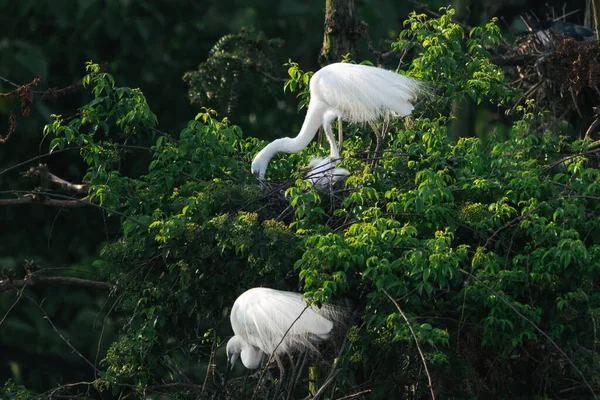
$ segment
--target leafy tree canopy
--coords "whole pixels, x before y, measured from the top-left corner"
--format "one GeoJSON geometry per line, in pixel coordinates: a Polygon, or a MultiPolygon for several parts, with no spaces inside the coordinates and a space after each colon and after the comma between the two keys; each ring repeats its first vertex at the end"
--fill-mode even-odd
{"type": "MultiPolygon", "coordinates": [[[[69,116],[54,115],[44,132],[50,153],[75,148],[86,168],[87,191],[72,200],[102,209],[107,218],[120,221],[118,237],[108,242],[94,266],[110,292],[109,305],[102,306],[104,321],[90,329],[107,350],[78,348],[77,339],[66,337],[59,352],[67,352],[88,371],[85,382],[50,381],[45,393],[34,393],[10,381],[3,387],[3,397],[15,399],[94,396],[176,398],[244,398],[301,398],[317,394],[325,398],[428,398],[432,392],[440,398],[529,398],[592,397],[599,392],[596,323],[600,315],[599,281],[600,174],[594,163],[597,150],[590,140],[575,141],[554,130],[553,119],[528,100],[518,105],[507,140],[467,138],[452,143],[447,134],[454,100],[466,98],[498,108],[520,99],[521,94],[508,85],[500,68],[490,62],[490,49],[500,41],[496,20],[467,32],[452,20],[453,9],[442,9],[439,19],[412,12],[393,47],[415,52],[405,73],[431,83],[431,96],[422,100],[412,118],[382,122],[378,127],[389,135],[381,154],[374,154],[374,135],[362,126],[346,126],[342,164],[352,175],[341,185],[317,191],[299,172],[313,155],[326,153],[316,143],[299,153],[274,159],[268,171],[269,185],[258,186],[249,171],[251,159],[267,142],[242,135],[242,129],[210,109],[204,109],[178,133],[163,131],[142,90],[122,86],[98,65],[88,62],[82,83],[93,99],[69,116]],[[353,313],[337,339],[324,347],[321,358],[293,364],[282,382],[274,371],[244,378],[240,369],[224,389],[221,378],[225,365],[223,344],[231,333],[227,321],[228,310],[241,292],[255,286],[304,291],[310,301],[344,303],[353,313]],[[145,163],[138,173],[124,173],[123,164],[141,156],[145,163]],[[104,325],[109,327],[109,341],[102,339],[104,325]]],[[[309,73],[290,61],[286,88],[298,92],[304,101],[309,73]]],[[[43,301],[22,288],[17,300],[44,311],[43,301]]],[[[6,320],[0,335],[8,338],[24,328],[6,320]]],[[[29,276],[33,281],[54,276],[32,265],[29,276]]],[[[72,193],[42,192],[40,201],[55,201],[72,193]]],[[[63,329],[50,325],[56,335],[63,329]]]]}

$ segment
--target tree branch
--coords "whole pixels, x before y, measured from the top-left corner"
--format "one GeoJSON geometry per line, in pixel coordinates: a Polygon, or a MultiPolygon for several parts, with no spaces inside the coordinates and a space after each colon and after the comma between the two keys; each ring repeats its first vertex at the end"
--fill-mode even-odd
{"type": "Polygon", "coordinates": [[[87,195],[84,199],[70,200],[59,200],[48,198],[42,198],[36,195],[29,194],[22,197],[13,199],[0,199],[0,206],[7,205],[35,204],[58,207],[78,207],[86,205],[86,203],[89,203],[87,195]]]}
{"type": "Polygon", "coordinates": [[[371,389],[365,389],[367,390],[363,390],[350,395],[345,396],[337,399],[338,400],[344,400],[359,396],[361,395],[370,393],[373,390],[371,389]]]}
{"type": "MultiPolygon", "coordinates": [[[[80,203],[83,205],[89,205],[120,216],[129,220],[145,228],[149,228],[149,226],[123,213],[113,209],[106,207],[102,205],[93,203],[86,197],[82,199],[78,199],[68,196],[53,193],[37,191],[9,190],[5,191],[0,191],[0,195],[9,194],[15,195],[20,194],[24,196],[51,196],[57,198],[80,203]]],[[[49,199],[50,200],[56,204],[57,200],[49,199]]],[[[5,201],[12,200],[10,199],[5,199],[5,201]]],[[[0,205],[4,204],[0,202],[0,205]]],[[[68,206],[71,203],[67,203],[68,206]]]]}
{"type": "Polygon", "coordinates": [[[32,298],[26,294],[24,296],[32,302],[41,312],[44,316],[44,318],[48,321],[52,328],[67,345],[74,352],[87,364],[92,367],[97,374],[99,372],[98,368],[85,357],[82,353],[77,350],[63,334],[59,331],[50,318],[47,313],[42,307],[39,303],[38,303],[32,298]]]}
{"type": "Polygon", "coordinates": [[[63,149],[55,150],[54,151],[39,155],[30,159],[17,164],[0,171],[0,175],[1,175],[8,172],[12,170],[20,167],[29,163],[37,160],[64,152],[72,150],[78,150],[82,148],[80,146],[76,146],[74,147],[67,148],[63,149]]]}
{"type": "Polygon", "coordinates": [[[36,167],[31,167],[29,171],[26,175],[31,176],[37,176],[43,179],[53,183],[68,191],[73,191],[79,193],[87,191],[88,186],[84,184],[76,184],[69,182],[62,178],[52,173],[48,170],[47,166],[43,165],[39,165],[36,167]]]}
{"type": "Polygon", "coordinates": [[[66,286],[73,287],[94,289],[106,291],[109,289],[107,284],[105,282],[95,281],[71,277],[36,277],[29,275],[21,280],[0,280],[0,293],[10,290],[19,290],[27,286],[29,287],[37,285],[54,286],[66,286]]]}

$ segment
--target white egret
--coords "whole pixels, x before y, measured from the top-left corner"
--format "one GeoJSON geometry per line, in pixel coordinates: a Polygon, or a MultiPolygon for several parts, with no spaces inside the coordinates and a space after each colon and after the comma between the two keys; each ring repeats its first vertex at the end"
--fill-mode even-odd
{"type": "Polygon", "coordinates": [[[278,152],[296,153],[308,146],[318,130],[319,126],[323,126],[330,148],[330,159],[337,160],[340,156],[332,129],[332,125],[335,119],[353,122],[372,122],[380,120],[389,110],[401,117],[409,115],[414,109],[412,104],[417,98],[418,94],[424,92],[424,84],[417,80],[381,68],[347,63],[334,63],[322,68],[313,75],[309,83],[310,99],[308,110],[299,134],[294,138],[279,138],[270,143],[256,155],[252,163],[251,170],[259,179],[264,179],[269,162],[278,152]]]}
{"type": "Polygon", "coordinates": [[[312,168],[307,175],[307,179],[315,186],[321,188],[325,187],[331,184],[333,184],[349,175],[349,171],[343,168],[336,168],[338,161],[330,158],[319,157],[315,157],[310,160],[309,165],[312,168]]]}
{"type": "Polygon", "coordinates": [[[331,305],[324,305],[320,309],[315,306],[308,306],[301,294],[259,287],[250,289],[245,292],[236,299],[232,308],[230,318],[232,327],[235,334],[228,342],[226,348],[228,365],[231,369],[239,357],[247,369],[257,369],[264,355],[273,356],[281,367],[279,356],[283,354],[290,354],[294,351],[316,351],[315,343],[329,338],[334,326],[341,318],[342,314],[339,308],[331,305]]]}

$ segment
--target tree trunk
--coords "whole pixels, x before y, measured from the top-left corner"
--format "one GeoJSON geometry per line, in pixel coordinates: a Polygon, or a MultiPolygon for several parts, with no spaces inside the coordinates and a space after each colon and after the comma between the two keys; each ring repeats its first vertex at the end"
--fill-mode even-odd
{"type": "Polygon", "coordinates": [[[356,16],[354,0],[326,0],[326,6],[324,28],[324,42],[319,57],[319,62],[322,66],[341,61],[344,56],[349,53],[356,58],[356,41],[360,39],[367,30],[367,24],[363,21],[357,20],[356,16]]]}

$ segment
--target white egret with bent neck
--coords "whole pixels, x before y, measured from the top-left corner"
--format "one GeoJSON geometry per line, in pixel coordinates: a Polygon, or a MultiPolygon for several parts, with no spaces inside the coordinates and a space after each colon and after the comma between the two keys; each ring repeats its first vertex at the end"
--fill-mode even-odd
{"type": "Polygon", "coordinates": [[[367,122],[372,123],[382,118],[390,111],[401,117],[411,114],[418,94],[425,93],[425,84],[417,80],[388,70],[371,66],[346,63],[335,63],[322,68],[313,75],[309,83],[310,99],[308,110],[299,134],[294,138],[285,137],[274,140],[258,153],[253,160],[251,168],[253,174],[260,179],[264,179],[269,162],[278,152],[296,153],[306,148],[322,124],[330,147],[330,161],[335,165],[341,157],[331,128],[335,119],[353,122],[367,122]]]}
{"type": "Polygon", "coordinates": [[[232,308],[230,318],[232,327],[235,334],[228,342],[226,348],[228,367],[232,368],[239,357],[247,369],[257,369],[264,355],[273,356],[281,367],[279,356],[283,354],[290,354],[295,351],[311,351],[316,352],[315,344],[329,338],[336,323],[341,319],[343,314],[339,308],[331,305],[323,305],[320,309],[315,306],[308,306],[300,293],[289,292],[260,287],[247,290],[237,298],[232,308]]]}

